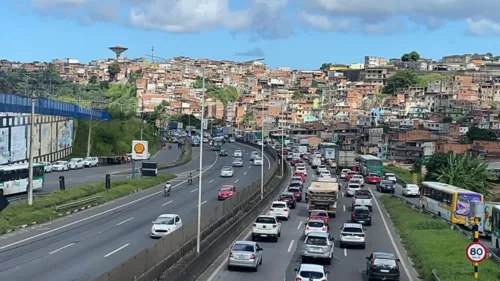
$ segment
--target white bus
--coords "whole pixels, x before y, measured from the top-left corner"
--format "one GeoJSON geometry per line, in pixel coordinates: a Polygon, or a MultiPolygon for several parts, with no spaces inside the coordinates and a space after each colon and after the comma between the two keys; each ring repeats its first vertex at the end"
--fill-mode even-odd
{"type": "MultiPolygon", "coordinates": [[[[3,195],[9,195],[27,192],[28,182],[28,163],[24,163],[22,164],[16,164],[10,165],[0,166],[0,193],[3,193],[3,195]]],[[[45,173],[44,170],[44,165],[40,164],[33,164],[33,190],[38,189],[43,187],[45,173]]]]}
{"type": "Polygon", "coordinates": [[[497,251],[500,251],[500,206],[496,205],[498,206],[493,206],[492,211],[492,223],[491,242],[493,247],[497,249],[497,251]]]}

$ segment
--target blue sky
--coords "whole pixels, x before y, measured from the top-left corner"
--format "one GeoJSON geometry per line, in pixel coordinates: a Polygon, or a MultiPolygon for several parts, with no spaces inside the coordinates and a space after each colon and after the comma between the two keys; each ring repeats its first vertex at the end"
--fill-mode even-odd
{"type": "Polygon", "coordinates": [[[0,5],[0,33],[3,39],[0,45],[0,59],[23,61],[49,61],[55,58],[74,58],[84,62],[94,59],[112,57],[109,46],[119,45],[130,48],[124,55],[128,57],[140,57],[149,54],[153,45],[158,57],[187,56],[197,58],[224,59],[243,61],[265,56],[265,62],[273,67],[289,66],[295,69],[316,69],[324,62],[341,63],[361,62],[365,55],[380,56],[388,58],[399,57],[403,53],[415,50],[423,57],[437,59],[444,55],[454,54],[495,52],[500,42],[500,16],[497,12],[500,7],[500,1],[492,0],[469,1],[459,0],[385,0],[386,5],[380,5],[378,1],[365,0],[125,0],[1,0],[0,5]]]}

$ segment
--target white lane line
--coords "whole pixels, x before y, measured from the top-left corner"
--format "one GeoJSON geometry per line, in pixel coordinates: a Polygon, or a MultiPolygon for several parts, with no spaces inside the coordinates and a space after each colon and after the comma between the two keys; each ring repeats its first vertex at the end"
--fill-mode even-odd
{"type": "Polygon", "coordinates": [[[58,252],[62,250],[71,246],[75,245],[75,243],[70,243],[72,244],[69,244],[53,251],[48,254],[53,254],[58,252]]]}
{"type": "Polygon", "coordinates": [[[200,204],[202,205],[208,202],[206,201],[204,201],[200,204]]]}
{"type": "Polygon", "coordinates": [[[173,200],[170,200],[170,201],[163,204],[160,206],[165,206],[173,202],[173,200]]]}
{"type": "Polygon", "coordinates": [[[347,256],[347,250],[348,249],[344,248],[344,256],[347,256]]]}
{"type": "Polygon", "coordinates": [[[251,169],[252,166],[249,166],[248,169],[251,169]]]}
{"type": "Polygon", "coordinates": [[[191,191],[189,192],[192,193],[198,190],[197,188],[191,191]]]}
{"type": "Polygon", "coordinates": [[[213,179],[208,182],[211,183],[215,180],[213,179]]]}
{"type": "Polygon", "coordinates": [[[105,258],[110,256],[123,249],[129,246],[131,244],[126,244],[117,249],[109,253],[104,256],[105,258]]]}
{"type": "MultiPolygon", "coordinates": [[[[1,250],[23,243],[34,239],[69,227],[75,225],[79,225],[83,222],[103,215],[114,211],[134,204],[162,193],[165,192],[162,190],[157,192],[156,192],[123,204],[107,210],[81,219],[53,229],[18,241],[0,247],[0,251],[1,250]]],[[[215,161],[201,173],[204,173],[210,170],[217,162],[219,158],[217,154],[215,161]]],[[[187,182],[187,180],[185,180],[173,186],[172,185],[172,189],[177,187],[187,182]]]]}
{"type": "Polygon", "coordinates": [[[345,205],[343,205],[343,206],[343,210],[345,213],[346,209],[345,205]]]}
{"type": "Polygon", "coordinates": [[[298,231],[301,227],[303,222],[301,221],[300,221],[297,227],[297,229],[298,231]]]}
{"type": "Polygon", "coordinates": [[[117,226],[121,225],[125,223],[134,219],[134,217],[130,218],[121,222],[115,225],[117,226]]]}
{"type": "Polygon", "coordinates": [[[345,197],[345,195],[343,191],[342,193],[342,197],[345,197]]]}
{"type": "Polygon", "coordinates": [[[246,173],[248,172],[244,172],[244,175],[248,174],[246,173]]]}
{"type": "Polygon", "coordinates": [[[236,179],[234,183],[236,183],[240,180],[238,178],[237,181],[236,179]]]}
{"type": "Polygon", "coordinates": [[[393,246],[397,256],[400,258],[400,262],[407,276],[409,281],[414,281],[414,280],[407,267],[406,263],[402,257],[403,257],[400,252],[392,234],[378,202],[377,196],[373,196],[374,201],[378,211],[382,219],[384,225],[388,234],[390,240],[393,246]]]}
{"type": "Polygon", "coordinates": [[[294,240],[291,240],[291,241],[288,248],[287,252],[290,252],[293,246],[294,240]]]}

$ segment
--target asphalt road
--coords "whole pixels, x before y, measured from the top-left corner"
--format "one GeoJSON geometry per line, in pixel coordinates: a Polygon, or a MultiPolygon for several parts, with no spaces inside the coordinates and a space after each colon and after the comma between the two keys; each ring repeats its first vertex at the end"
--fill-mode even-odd
{"type": "MultiPolygon", "coordinates": [[[[50,281],[88,280],[110,270],[119,264],[156,242],[149,237],[152,221],[161,213],[178,213],[185,224],[196,218],[198,180],[194,179],[193,186],[183,182],[189,168],[196,170],[198,161],[193,161],[184,168],[177,181],[172,182],[174,186],[170,197],[162,197],[162,186],[156,187],[71,216],[38,227],[2,236],[0,242],[0,280],[19,281],[31,280],[50,281]]],[[[216,206],[218,189],[225,184],[234,184],[240,190],[260,177],[261,169],[257,166],[250,166],[249,155],[253,148],[239,144],[226,144],[225,148],[231,153],[237,147],[244,151],[245,167],[235,169],[235,177],[222,179],[219,175],[221,167],[232,164],[232,156],[220,157],[208,147],[203,151],[203,173],[202,208],[208,211],[216,206]]],[[[265,158],[265,169],[268,169],[269,163],[265,158]]],[[[193,148],[193,152],[200,149],[193,148]]]]}
{"type": "MultiPolygon", "coordinates": [[[[366,265],[366,257],[375,251],[383,251],[396,253],[407,267],[406,255],[402,257],[398,253],[405,254],[400,244],[396,241],[392,242],[390,237],[397,238],[395,234],[383,221],[390,222],[386,215],[382,216],[378,205],[374,204],[372,216],[372,226],[366,226],[366,249],[340,249],[338,243],[340,238],[339,227],[350,219],[351,198],[344,197],[340,194],[338,204],[338,212],[336,218],[331,219],[330,233],[336,239],[334,257],[331,265],[325,266],[330,273],[328,280],[368,281],[365,273],[366,265]]],[[[247,270],[235,271],[228,271],[225,263],[220,265],[220,270],[208,278],[208,281],[227,281],[280,280],[291,281],[295,280],[295,270],[301,262],[300,254],[303,241],[303,234],[304,224],[307,220],[308,215],[306,203],[298,203],[297,209],[293,210],[290,220],[282,222],[281,238],[278,243],[270,242],[262,242],[258,243],[264,248],[263,257],[263,264],[259,268],[258,272],[251,272],[247,270]]],[[[401,281],[414,281],[416,277],[408,277],[412,274],[412,269],[408,268],[407,274],[401,265],[401,281]]],[[[308,173],[307,187],[313,174],[311,169],[308,173]]]]}

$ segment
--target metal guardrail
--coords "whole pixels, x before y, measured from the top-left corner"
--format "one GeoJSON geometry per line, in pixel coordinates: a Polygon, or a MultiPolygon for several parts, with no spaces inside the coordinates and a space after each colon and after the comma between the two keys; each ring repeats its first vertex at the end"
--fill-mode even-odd
{"type": "Polygon", "coordinates": [[[432,271],[432,277],[434,281],[440,281],[440,279],[438,275],[437,276],[437,272],[434,268],[432,271]]]}
{"type": "Polygon", "coordinates": [[[66,209],[80,206],[86,204],[92,203],[96,201],[102,197],[103,196],[94,196],[96,197],[92,197],[84,199],[70,203],[65,204],[56,206],[55,209],[56,211],[66,209]]]}

